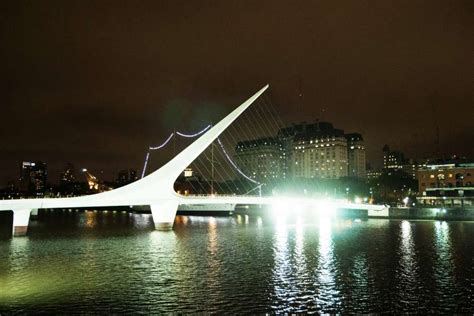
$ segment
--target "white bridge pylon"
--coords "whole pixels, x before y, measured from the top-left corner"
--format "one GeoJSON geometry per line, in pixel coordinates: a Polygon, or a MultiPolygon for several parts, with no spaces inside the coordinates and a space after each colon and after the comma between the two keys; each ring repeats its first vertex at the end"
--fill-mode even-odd
{"type": "MultiPolygon", "coordinates": [[[[13,236],[20,236],[26,234],[31,212],[38,209],[97,207],[132,206],[150,206],[156,230],[168,230],[172,229],[178,206],[182,204],[222,204],[226,203],[241,204],[275,204],[275,198],[266,198],[238,196],[226,197],[213,196],[207,197],[185,197],[177,194],[172,186],[180,174],[187,167],[236,119],[270,86],[266,85],[191,144],[158,170],[139,180],[130,184],[111,191],[86,196],[66,198],[22,199],[0,201],[0,211],[13,211],[13,236]]],[[[368,205],[355,205],[347,203],[338,207],[380,210],[384,206],[368,205]]],[[[311,200],[297,200],[293,202],[304,203],[311,200]]]]}
{"type": "Polygon", "coordinates": [[[173,187],[175,181],[183,170],[187,167],[240,115],[269,87],[266,85],[224,118],[190,145],[159,169],[147,176],[135,182],[111,191],[86,196],[65,198],[24,199],[0,201],[0,211],[13,211],[13,235],[26,235],[30,213],[34,210],[45,208],[67,208],[117,206],[129,206],[146,205],[150,206],[156,229],[171,229],[173,225],[178,206],[180,204],[202,203],[202,200],[191,201],[177,194],[173,187]]]}

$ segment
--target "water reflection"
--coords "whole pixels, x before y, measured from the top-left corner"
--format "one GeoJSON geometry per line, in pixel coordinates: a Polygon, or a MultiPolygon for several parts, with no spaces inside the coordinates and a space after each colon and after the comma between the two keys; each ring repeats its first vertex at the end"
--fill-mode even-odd
{"type": "Polygon", "coordinates": [[[359,305],[357,308],[358,311],[368,311],[371,304],[373,300],[372,293],[374,292],[373,285],[370,281],[369,268],[366,256],[360,254],[355,257],[352,270],[353,285],[352,286],[354,290],[352,292],[353,299],[357,301],[359,305]]]}
{"type": "Polygon", "coordinates": [[[200,313],[235,314],[316,312],[337,313],[422,311],[472,313],[473,248],[468,244],[474,237],[474,223],[457,224],[428,221],[419,222],[375,220],[361,221],[321,218],[316,214],[297,213],[290,216],[247,215],[241,215],[240,225],[235,224],[239,218],[183,216],[176,219],[174,232],[154,232],[150,215],[119,213],[66,212],[49,212],[49,217],[32,223],[30,236],[0,242],[0,313],[7,312],[25,313],[38,311],[38,307],[48,313],[164,313],[200,313]]]}
{"type": "Polygon", "coordinates": [[[218,238],[218,228],[217,221],[215,217],[210,217],[208,225],[208,235],[207,258],[207,263],[208,265],[206,269],[207,275],[207,285],[212,291],[215,296],[218,297],[219,290],[220,284],[219,284],[221,269],[221,263],[219,255],[218,238]]]}
{"type": "Polygon", "coordinates": [[[301,270],[305,270],[303,269],[302,269],[305,263],[304,256],[303,258],[304,240],[304,227],[303,220],[302,216],[298,216],[296,221],[295,232],[296,241],[295,246],[295,257],[297,265],[297,267],[301,270]]]}
{"type": "Polygon", "coordinates": [[[218,237],[217,230],[217,221],[215,217],[211,217],[209,218],[208,231],[208,252],[212,255],[210,256],[215,256],[217,253],[217,235],[218,237]]]}
{"type": "MultiPolygon", "coordinates": [[[[296,293],[301,293],[301,297],[297,300],[299,303],[299,311],[306,311],[308,307],[307,304],[313,301],[314,291],[311,282],[307,282],[312,279],[310,273],[308,266],[308,259],[305,253],[305,220],[302,215],[297,215],[295,230],[294,262],[293,263],[296,277],[294,282],[296,286],[296,293]]],[[[313,227],[308,227],[309,230],[313,227]]]]}
{"type": "Polygon", "coordinates": [[[335,277],[337,265],[334,259],[334,253],[332,237],[332,219],[329,217],[320,217],[319,228],[319,245],[318,249],[319,255],[319,261],[317,271],[317,283],[318,293],[316,299],[318,307],[322,310],[326,311],[329,309],[337,310],[337,307],[340,303],[340,294],[336,286],[335,277]]]}
{"type": "Polygon", "coordinates": [[[275,297],[273,302],[274,308],[280,311],[288,311],[288,301],[291,299],[292,291],[291,287],[293,286],[292,277],[293,275],[291,270],[290,257],[288,242],[288,228],[285,215],[280,213],[276,218],[275,229],[275,234],[273,243],[274,255],[273,280],[275,297]]]}
{"type": "Polygon", "coordinates": [[[94,228],[97,224],[97,220],[96,213],[95,213],[91,211],[86,211],[85,214],[85,222],[84,226],[87,228],[94,228]]]}
{"type": "Polygon", "coordinates": [[[275,226],[274,247],[274,258],[273,279],[275,299],[274,304],[277,306],[284,302],[286,302],[290,292],[291,281],[290,279],[291,273],[289,260],[290,262],[287,240],[288,235],[286,217],[282,215],[281,216],[277,216],[275,226]]]}
{"type": "Polygon", "coordinates": [[[341,304],[341,295],[337,285],[337,264],[334,253],[333,230],[333,219],[329,217],[315,217],[311,214],[297,213],[293,218],[281,216],[275,221],[274,250],[274,262],[273,277],[276,311],[281,312],[297,311],[302,312],[316,309],[324,312],[336,311],[341,304]],[[314,232],[317,232],[317,248],[308,249],[308,254],[305,249],[311,244],[311,240],[306,238],[314,232]],[[318,250],[315,254],[313,249],[318,250]]]}
{"type": "Polygon", "coordinates": [[[236,217],[236,221],[239,226],[242,222],[242,217],[239,213],[236,217]]]}
{"type": "Polygon", "coordinates": [[[452,256],[452,249],[450,234],[450,229],[448,223],[444,221],[442,222],[436,221],[434,226],[435,234],[434,245],[436,256],[435,255],[434,272],[434,277],[436,285],[436,295],[447,304],[454,306],[456,289],[455,290],[454,269],[455,263],[452,256]]]}
{"type": "Polygon", "coordinates": [[[413,224],[406,220],[405,220],[400,223],[400,231],[399,260],[398,268],[396,272],[399,281],[397,284],[397,292],[400,298],[399,304],[405,308],[409,308],[411,306],[416,306],[417,302],[417,296],[420,284],[419,283],[419,277],[417,259],[413,236],[413,228],[415,224],[413,224]]]}

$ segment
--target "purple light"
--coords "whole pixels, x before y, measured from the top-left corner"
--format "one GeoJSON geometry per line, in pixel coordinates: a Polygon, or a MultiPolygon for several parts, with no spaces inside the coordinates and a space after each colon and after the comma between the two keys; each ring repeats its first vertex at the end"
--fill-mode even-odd
{"type": "Polygon", "coordinates": [[[209,125],[202,130],[194,134],[185,134],[177,131],[176,134],[180,136],[190,138],[195,137],[200,135],[206,131],[212,126],[210,125],[209,125]]]}
{"type": "Polygon", "coordinates": [[[149,147],[149,150],[155,150],[160,149],[167,145],[170,140],[171,140],[174,135],[174,133],[171,133],[167,140],[162,144],[158,146],[154,147],[149,147]]]}
{"type": "Polygon", "coordinates": [[[218,144],[219,142],[220,147],[227,159],[236,170],[241,175],[248,180],[256,184],[260,184],[260,183],[252,179],[243,173],[232,160],[228,154],[227,153],[224,147],[219,138],[217,138],[218,144]]]}
{"type": "Polygon", "coordinates": [[[147,152],[144,165],[141,178],[143,178],[144,177],[147,166],[148,161],[150,154],[150,152],[147,152]]]}

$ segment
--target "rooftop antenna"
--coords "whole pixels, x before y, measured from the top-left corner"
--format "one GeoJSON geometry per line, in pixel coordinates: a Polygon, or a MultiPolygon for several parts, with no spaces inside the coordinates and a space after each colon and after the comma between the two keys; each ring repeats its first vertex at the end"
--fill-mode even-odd
{"type": "Polygon", "coordinates": [[[301,75],[299,75],[298,80],[298,96],[299,110],[301,111],[303,108],[303,84],[301,75]]]}
{"type": "Polygon", "coordinates": [[[324,108],[322,108],[320,114],[320,120],[323,121],[324,121],[324,117],[326,109],[324,108]]]}

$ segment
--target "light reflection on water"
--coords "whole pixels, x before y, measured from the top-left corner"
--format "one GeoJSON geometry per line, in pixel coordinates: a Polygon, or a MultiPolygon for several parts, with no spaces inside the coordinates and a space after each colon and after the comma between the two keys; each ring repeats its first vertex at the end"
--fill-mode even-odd
{"type": "Polygon", "coordinates": [[[419,279],[418,271],[419,265],[417,261],[418,257],[416,253],[415,245],[414,243],[413,228],[417,223],[404,220],[400,224],[400,247],[399,251],[400,257],[399,269],[397,271],[398,282],[397,291],[400,298],[400,303],[406,305],[415,306],[417,303],[417,293],[420,289],[421,285],[419,279]]]}
{"type": "Polygon", "coordinates": [[[329,308],[337,311],[337,306],[339,303],[339,293],[335,285],[335,270],[337,269],[337,265],[334,259],[332,235],[332,224],[330,218],[321,218],[319,225],[319,253],[318,282],[317,286],[319,289],[319,294],[317,297],[318,306],[323,310],[327,310],[329,308]]]}
{"type": "Polygon", "coordinates": [[[358,220],[315,216],[311,213],[298,212],[294,214],[280,212],[278,216],[264,215],[237,215],[233,217],[210,217],[178,216],[172,232],[154,231],[150,215],[115,212],[89,212],[50,212],[31,224],[29,237],[0,241],[0,311],[32,312],[39,307],[47,312],[78,312],[161,313],[174,311],[183,312],[247,313],[277,312],[400,312],[472,312],[473,250],[468,241],[474,240],[474,223],[464,222],[358,220]]]}
{"type": "Polygon", "coordinates": [[[455,304],[456,294],[460,290],[456,289],[457,285],[454,276],[454,271],[455,263],[453,259],[451,246],[450,229],[448,223],[444,221],[442,222],[436,220],[434,227],[435,233],[434,244],[434,248],[436,252],[434,268],[434,277],[436,285],[435,296],[440,298],[438,299],[451,305],[455,304]]]}
{"type": "Polygon", "coordinates": [[[276,219],[276,225],[274,241],[274,255],[275,265],[273,269],[273,278],[275,301],[273,306],[276,310],[282,302],[288,301],[288,295],[291,295],[291,286],[294,285],[291,281],[292,274],[290,268],[290,264],[288,255],[289,251],[287,236],[287,229],[288,229],[285,216],[278,216],[276,219]]]}

